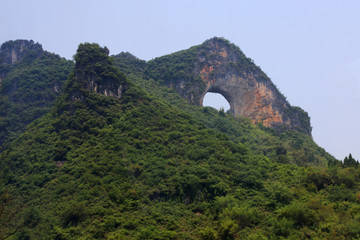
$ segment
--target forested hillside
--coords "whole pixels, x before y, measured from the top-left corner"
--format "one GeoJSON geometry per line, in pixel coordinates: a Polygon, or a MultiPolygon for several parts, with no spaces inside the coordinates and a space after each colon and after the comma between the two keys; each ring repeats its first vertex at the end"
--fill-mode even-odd
{"type": "MultiPolygon", "coordinates": [[[[232,141],[244,144],[255,153],[267,156],[274,159],[278,158],[279,153],[285,156],[279,157],[288,162],[295,163],[300,165],[309,164],[326,166],[328,162],[335,159],[318,146],[310,136],[291,130],[284,128],[276,128],[278,129],[264,127],[261,123],[255,127],[248,118],[240,117],[234,118],[223,112],[219,112],[209,107],[201,107],[195,106],[184,99],[172,88],[168,88],[162,79],[154,79],[148,68],[143,61],[128,53],[122,53],[114,56],[115,63],[121,71],[125,72],[130,80],[144,89],[152,95],[160,98],[171,104],[171,106],[185,111],[207,127],[214,130],[215,129],[227,135],[232,141]],[[219,115],[225,116],[222,118],[215,118],[219,115]]],[[[180,63],[186,66],[191,63],[188,55],[194,55],[193,50],[199,47],[194,47],[189,50],[167,55],[163,61],[169,64],[163,69],[164,73],[157,72],[158,75],[169,75],[170,69],[176,69],[181,73],[181,68],[175,63],[180,63]],[[182,59],[187,63],[182,63],[182,59]]],[[[154,61],[150,61],[150,68],[154,68],[154,61]]]]}
{"type": "Polygon", "coordinates": [[[236,118],[222,111],[190,104],[175,91],[165,86],[148,74],[146,63],[127,53],[109,57],[107,49],[95,44],[84,43],[80,45],[74,58],[76,62],[61,93],[56,102],[45,115],[31,122],[22,133],[18,133],[0,153],[0,189],[1,193],[0,230],[0,239],[55,239],[355,239],[360,237],[360,171],[352,158],[344,165],[315,144],[310,136],[290,129],[275,130],[259,124],[255,125],[247,118],[236,118]]]}
{"type": "Polygon", "coordinates": [[[0,54],[0,149],[2,149],[8,140],[13,139],[17,133],[23,131],[26,125],[47,113],[54,104],[56,98],[59,94],[73,66],[73,62],[65,59],[55,54],[52,54],[43,50],[40,44],[35,44],[34,42],[25,40],[18,40],[4,43],[1,47],[0,54]]]}

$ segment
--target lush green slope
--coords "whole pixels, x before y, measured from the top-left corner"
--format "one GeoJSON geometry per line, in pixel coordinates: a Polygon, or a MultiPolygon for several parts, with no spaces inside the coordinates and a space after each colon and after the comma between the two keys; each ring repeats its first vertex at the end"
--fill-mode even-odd
{"type": "Polygon", "coordinates": [[[80,62],[70,76],[64,91],[51,112],[30,124],[25,132],[0,154],[0,169],[1,191],[5,193],[1,205],[4,209],[0,216],[0,236],[19,228],[9,239],[233,239],[352,239],[360,237],[359,191],[360,171],[355,168],[342,168],[309,138],[295,132],[278,133],[260,126],[252,126],[247,119],[237,119],[211,108],[203,108],[190,105],[169,89],[131,73],[127,79],[113,64],[113,60],[97,44],[81,44],[75,59],[80,62]],[[79,77],[84,69],[104,85],[108,76],[126,87],[120,99],[96,93],[84,87],[87,78],[79,77]],[[322,164],[328,159],[333,161],[331,166],[314,167],[314,160],[322,164]],[[11,217],[12,221],[3,221],[11,217]]]}
{"type": "MultiPolygon", "coordinates": [[[[301,165],[309,164],[327,166],[328,162],[336,160],[324,150],[317,145],[309,135],[286,129],[273,129],[262,127],[260,124],[256,127],[251,124],[249,119],[243,118],[234,118],[224,113],[218,112],[214,109],[207,107],[202,107],[196,106],[181,98],[176,91],[163,85],[161,78],[154,80],[149,72],[154,72],[147,69],[154,69],[155,61],[150,61],[147,66],[143,61],[127,54],[119,54],[114,57],[115,63],[122,71],[126,72],[129,79],[151,94],[162,99],[174,107],[185,111],[195,119],[203,124],[205,128],[215,129],[227,135],[232,141],[243,144],[253,152],[251,153],[264,155],[275,161],[289,162],[301,165]]],[[[162,63],[186,62],[179,67],[178,65],[173,66],[167,65],[163,73],[158,69],[155,71],[159,76],[168,75],[170,70],[168,69],[178,69],[186,68],[187,64],[191,64],[190,56],[194,55],[193,51],[198,51],[198,46],[185,51],[181,51],[167,56],[161,59],[162,63]]],[[[252,62],[248,58],[247,62],[252,62]]]]}
{"type": "MultiPolygon", "coordinates": [[[[23,56],[15,64],[7,64],[4,60],[0,59],[0,77],[3,78],[0,82],[0,149],[9,140],[14,138],[18,133],[23,131],[26,125],[47,113],[54,104],[56,98],[59,94],[66,80],[68,75],[73,67],[73,62],[63,59],[57,55],[46,52],[42,50],[41,45],[37,45],[40,47],[33,49],[23,50],[23,56]]],[[[1,51],[3,52],[16,46],[17,41],[10,41],[3,44],[1,51]]],[[[35,45],[29,43],[30,46],[35,45]]]]}

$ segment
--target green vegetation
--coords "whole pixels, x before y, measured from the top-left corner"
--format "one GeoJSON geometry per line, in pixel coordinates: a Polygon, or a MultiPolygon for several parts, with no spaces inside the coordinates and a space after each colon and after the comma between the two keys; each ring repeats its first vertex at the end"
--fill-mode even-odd
{"type": "Polygon", "coordinates": [[[49,113],[29,124],[25,132],[11,142],[0,154],[0,189],[2,196],[4,209],[0,216],[12,216],[17,219],[0,229],[0,236],[14,232],[8,239],[309,239],[355,239],[360,237],[360,170],[352,166],[343,164],[332,157],[314,143],[310,136],[292,131],[279,132],[259,125],[253,126],[248,119],[237,118],[209,107],[200,107],[189,104],[174,91],[151,79],[142,74],[141,61],[128,61],[104,56],[106,52],[96,44],[81,44],[76,57],[76,67],[70,75],[63,92],[49,113]],[[85,72],[99,78],[99,84],[105,84],[104,76],[110,76],[128,87],[120,99],[95,93],[78,84],[86,80],[80,76],[85,72]],[[127,68],[127,79],[113,64],[121,64],[120,69],[127,68]],[[80,93],[82,98],[74,98],[74,93],[80,93]]]}
{"type": "MultiPolygon", "coordinates": [[[[11,140],[15,138],[18,134],[22,132],[29,123],[49,112],[61,90],[73,66],[73,62],[61,58],[57,55],[42,51],[40,45],[40,49],[27,51],[20,61],[12,65],[0,64],[0,76],[4,76],[0,86],[0,150],[11,140]]],[[[10,41],[2,48],[14,46],[14,42],[10,41]]]]}
{"type": "MultiPolygon", "coordinates": [[[[195,106],[184,99],[173,89],[164,86],[163,81],[155,80],[149,76],[149,69],[154,68],[145,66],[141,60],[128,62],[128,56],[118,54],[114,59],[120,70],[128,73],[127,78],[152,95],[160,98],[173,107],[184,111],[194,119],[205,127],[212,130],[216,130],[226,135],[232,141],[243,144],[255,154],[264,155],[274,161],[279,161],[285,163],[294,163],[300,165],[305,165],[309,164],[326,166],[329,161],[335,161],[335,159],[315,144],[311,137],[294,131],[283,129],[271,129],[264,127],[260,124],[256,127],[251,123],[249,119],[241,118],[234,118],[227,114],[217,111],[210,107],[201,107],[195,106]],[[141,71],[131,72],[131,69],[144,69],[141,71]],[[124,62],[128,64],[120,64],[124,62]]],[[[161,64],[168,63],[180,62],[184,54],[189,57],[184,59],[192,59],[188,56],[195,54],[199,46],[195,46],[189,50],[176,53],[163,57],[167,60],[162,60],[161,64]]],[[[310,121],[306,114],[301,108],[293,107],[301,117],[301,121],[310,121]]],[[[177,64],[173,66],[167,66],[166,69],[176,68],[177,64]]],[[[190,64],[189,61],[184,60],[185,64],[190,64]]],[[[235,46],[227,42],[229,46],[233,47],[235,46]]],[[[155,64],[152,60],[149,64],[155,64]]],[[[237,48],[233,49],[236,50],[241,51],[237,48]]]]}
{"type": "Polygon", "coordinates": [[[115,65],[119,67],[119,69],[126,74],[134,74],[139,76],[143,75],[147,64],[146,61],[139,59],[130,53],[126,52],[121,52],[121,53],[113,57],[113,58],[115,65]]]}
{"type": "MultiPolygon", "coordinates": [[[[234,99],[233,92],[227,85],[226,80],[235,76],[239,79],[249,79],[249,89],[258,84],[266,86],[274,95],[272,102],[274,109],[278,109],[281,113],[284,124],[274,125],[271,126],[281,131],[285,125],[291,129],[311,135],[311,131],[310,118],[307,113],[300,108],[291,106],[266,74],[259,67],[255,65],[252,59],[246,57],[239,47],[222,38],[215,37],[204,42],[203,44],[154,59],[146,63],[132,56],[128,56],[124,53],[114,56],[115,62],[121,70],[129,74],[133,74],[146,80],[153,80],[159,85],[164,85],[174,90],[178,93],[185,99],[195,105],[199,105],[206,91],[213,91],[222,94],[227,99],[234,99]],[[250,83],[252,78],[257,83],[250,83]],[[223,86],[220,86],[218,80],[220,81],[223,86]]],[[[233,108],[241,104],[232,102],[233,108]]],[[[249,96],[254,95],[253,91],[249,96]]]]}
{"type": "Polygon", "coordinates": [[[346,167],[351,167],[358,168],[359,164],[359,162],[353,158],[351,154],[350,153],[348,157],[345,157],[344,161],[343,159],[343,166],[346,167]]]}

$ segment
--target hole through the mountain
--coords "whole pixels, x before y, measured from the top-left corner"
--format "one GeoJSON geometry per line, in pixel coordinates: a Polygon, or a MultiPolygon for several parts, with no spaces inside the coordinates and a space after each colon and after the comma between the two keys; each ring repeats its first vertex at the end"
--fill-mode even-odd
{"type": "Polygon", "coordinates": [[[207,92],[204,97],[203,102],[203,106],[209,106],[219,110],[223,108],[225,112],[229,110],[230,109],[230,105],[223,95],[219,94],[220,93],[207,92]]]}

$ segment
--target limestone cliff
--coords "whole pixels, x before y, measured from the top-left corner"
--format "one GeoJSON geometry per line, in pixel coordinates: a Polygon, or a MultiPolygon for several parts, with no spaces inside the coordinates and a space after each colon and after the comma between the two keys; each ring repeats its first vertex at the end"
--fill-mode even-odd
{"type": "MultiPolygon", "coordinates": [[[[92,44],[87,43],[83,44],[80,44],[75,57],[75,61],[76,61],[74,73],[75,73],[75,83],[82,89],[101,94],[117,98],[121,98],[124,92],[128,86],[128,83],[123,73],[119,71],[119,69],[113,65],[112,59],[108,55],[110,51],[106,48],[102,48],[96,44],[92,44]]],[[[79,94],[74,94],[72,98],[81,98],[79,94]]]]}
{"type": "Polygon", "coordinates": [[[43,50],[42,45],[31,40],[15,40],[11,41],[8,41],[2,44],[0,50],[0,93],[6,95],[14,101],[20,102],[24,95],[35,95],[30,97],[23,103],[30,103],[39,100],[43,102],[52,101],[54,96],[50,97],[47,95],[58,95],[66,78],[67,78],[68,71],[62,72],[64,66],[73,65],[71,61],[64,59],[57,55],[43,50]],[[16,93],[19,89],[24,92],[17,95],[16,93]],[[55,69],[57,65],[63,65],[59,69],[55,69]],[[37,97],[37,99],[32,99],[37,97]],[[32,100],[28,102],[31,98],[32,100]]]}
{"type": "Polygon", "coordinates": [[[14,41],[8,41],[5,43],[1,45],[0,54],[0,60],[2,64],[14,64],[23,58],[30,50],[34,53],[32,54],[38,55],[43,51],[42,46],[38,43],[34,43],[34,41],[32,40],[16,40],[14,41]]]}
{"type": "Polygon", "coordinates": [[[2,44],[0,50],[0,85],[6,74],[8,70],[7,67],[14,64],[18,62],[23,58],[30,53],[31,54],[35,56],[39,56],[43,51],[42,46],[39,44],[31,40],[30,41],[26,40],[17,40],[13,41],[8,41],[2,44]]]}
{"type": "Polygon", "coordinates": [[[43,50],[40,44],[25,40],[7,41],[1,45],[0,52],[0,152],[5,143],[17,133],[22,132],[29,123],[49,112],[58,97],[65,82],[74,65],[72,61],[67,60],[55,54],[43,50]]]}
{"type": "Polygon", "coordinates": [[[206,41],[201,45],[156,59],[148,62],[148,75],[156,80],[163,81],[168,87],[173,88],[184,98],[197,105],[202,105],[203,99],[207,92],[213,92],[222,94],[228,101],[230,105],[230,112],[235,116],[243,116],[251,118],[254,123],[262,122],[264,126],[271,127],[284,127],[296,130],[311,135],[310,119],[306,112],[297,107],[292,107],[262,70],[254,64],[252,60],[246,57],[239,48],[223,38],[215,38],[206,41]]]}

